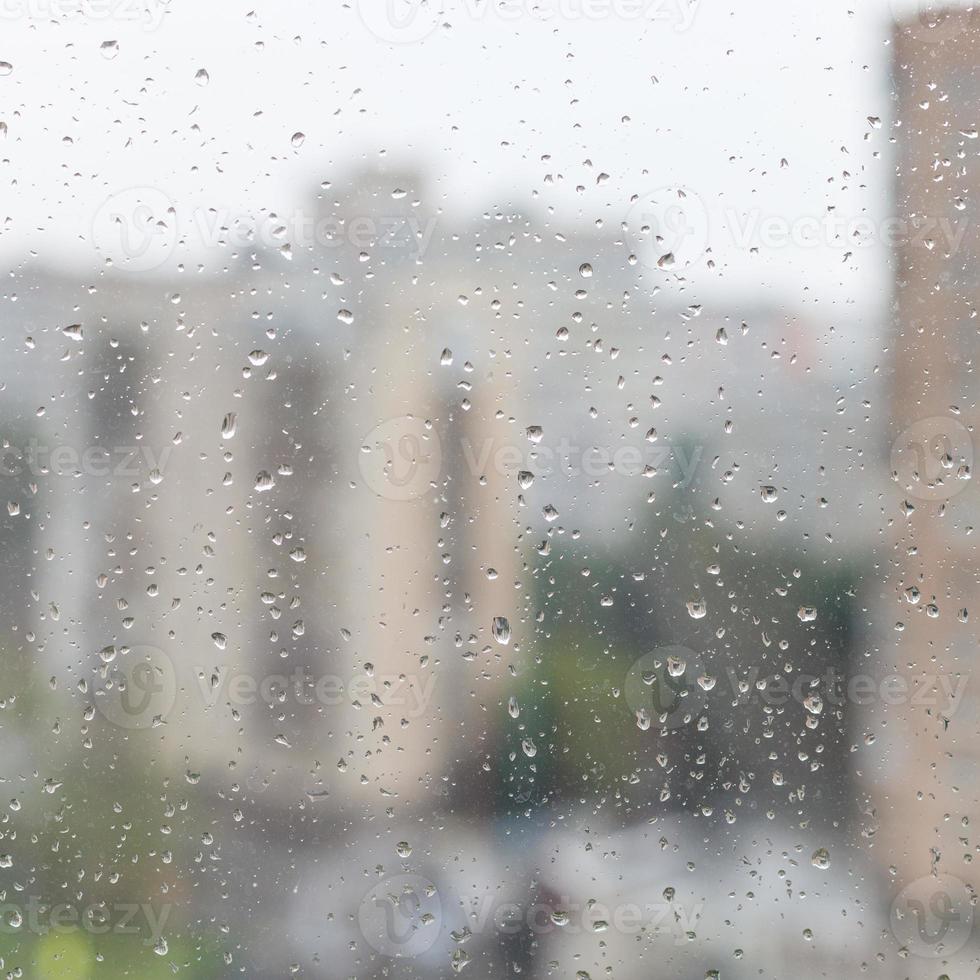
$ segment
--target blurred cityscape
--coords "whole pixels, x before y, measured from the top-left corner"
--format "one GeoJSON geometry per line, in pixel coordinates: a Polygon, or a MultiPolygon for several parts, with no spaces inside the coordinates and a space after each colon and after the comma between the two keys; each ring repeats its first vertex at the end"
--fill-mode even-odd
{"type": "Polygon", "coordinates": [[[856,368],[845,352],[856,327],[838,307],[819,323],[811,306],[689,299],[687,269],[713,260],[684,189],[661,188],[583,235],[539,203],[474,202],[469,220],[450,219],[421,166],[352,164],[342,179],[312,187],[303,216],[186,214],[150,187],[110,197],[92,227],[99,268],[86,280],[30,257],[10,272],[2,297],[3,649],[0,698],[5,804],[0,831],[0,964],[6,977],[571,977],[963,977],[980,972],[973,922],[978,712],[972,599],[979,585],[972,436],[979,419],[974,368],[978,290],[978,18],[945,11],[939,42],[910,20],[893,33],[895,217],[909,233],[896,236],[890,340],[871,373],[856,368]],[[194,237],[221,256],[219,272],[179,261],[194,237]]]}

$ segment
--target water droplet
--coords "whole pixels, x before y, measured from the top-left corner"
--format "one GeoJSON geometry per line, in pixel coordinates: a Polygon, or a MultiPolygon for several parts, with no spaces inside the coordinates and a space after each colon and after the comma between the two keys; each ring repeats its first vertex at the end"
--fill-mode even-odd
{"type": "Polygon", "coordinates": [[[492,627],[492,634],[497,643],[502,645],[506,645],[510,642],[511,636],[511,627],[507,618],[501,616],[493,618],[492,627]]]}

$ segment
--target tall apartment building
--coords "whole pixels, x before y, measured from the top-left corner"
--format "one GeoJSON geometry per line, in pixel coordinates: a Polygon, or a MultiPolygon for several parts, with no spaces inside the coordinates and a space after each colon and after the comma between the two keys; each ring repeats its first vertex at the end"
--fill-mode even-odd
{"type": "Polygon", "coordinates": [[[908,686],[908,696],[896,695],[868,710],[864,729],[878,740],[860,767],[875,808],[880,861],[895,868],[891,878],[896,891],[933,871],[954,875],[976,888],[980,882],[972,863],[980,805],[975,772],[980,758],[980,685],[975,670],[978,645],[977,607],[980,596],[980,556],[974,531],[980,516],[980,488],[969,478],[977,446],[980,273],[980,164],[977,139],[980,108],[980,18],[975,10],[950,9],[939,16],[897,24],[893,37],[893,65],[895,172],[894,216],[897,220],[895,323],[890,353],[894,369],[890,399],[891,487],[886,496],[885,588],[880,598],[876,671],[883,679],[896,676],[908,686]]]}

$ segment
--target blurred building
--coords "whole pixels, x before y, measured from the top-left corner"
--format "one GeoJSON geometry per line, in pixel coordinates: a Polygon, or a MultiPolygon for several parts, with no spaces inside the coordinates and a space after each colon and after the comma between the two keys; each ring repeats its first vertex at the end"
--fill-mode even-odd
{"type": "MultiPolygon", "coordinates": [[[[265,930],[251,966],[272,971],[286,954],[320,959],[311,975],[374,974],[381,959],[355,925],[359,902],[385,876],[419,871],[455,898],[445,926],[465,926],[463,874],[498,903],[543,891],[558,904],[568,892],[587,902],[593,865],[543,831],[556,812],[583,821],[583,785],[615,800],[605,834],[641,863],[652,818],[692,806],[718,820],[740,813],[733,839],[786,799],[807,800],[809,827],[792,845],[805,865],[809,837],[831,846],[845,821],[840,716],[827,710],[819,727],[799,702],[770,712],[750,697],[735,710],[728,675],[804,669],[846,653],[845,631],[830,614],[815,627],[795,615],[823,587],[811,571],[854,563],[874,533],[847,486],[874,486],[849,398],[847,370],[813,349],[813,325],[785,309],[687,306],[654,265],[638,271],[629,244],[610,231],[567,229],[551,214],[492,204],[453,223],[422,175],[409,169],[365,169],[317,188],[304,210],[303,235],[236,246],[233,222],[218,217],[218,240],[203,258],[142,275],[107,267],[87,277],[26,266],[5,338],[17,368],[0,392],[12,447],[43,443],[46,461],[4,476],[13,564],[3,596],[14,641],[42,680],[55,675],[70,728],[48,744],[52,770],[76,767],[75,718],[93,749],[118,752],[117,786],[134,779],[149,800],[163,770],[194,800],[187,826],[209,825],[207,845],[192,841],[159,874],[170,890],[190,886],[236,936],[265,930]],[[623,683],[625,667],[605,687],[596,680],[607,654],[644,654],[654,643],[692,645],[722,678],[708,731],[681,743],[638,728],[629,707],[607,692],[623,683]],[[756,588],[759,564],[785,566],[779,601],[756,588]],[[280,896],[298,888],[324,904],[304,914],[280,896]],[[485,828],[521,823],[522,840],[488,841],[485,828]],[[712,615],[695,622],[686,606],[703,589],[712,615]],[[772,759],[773,734],[787,734],[795,753],[772,759]]],[[[664,960],[703,970],[715,964],[675,952],[671,937],[588,937],[567,949],[567,968],[625,963],[648,938],[662,944],[638,960],[638,972],[664,960]]],[[[483,933],[468,948],[486,953],[485,974],[533,956],[520,940],[483,933]]],[[[629,884],[637,901],[657,903],[682,871],[671,864],[669,880],[654,873],[629,884]]],[[[741,856],[718,845],[728,860],[691,900],[728,885],[741,856]]],[[[539,956],[559,959],[558,934],[533,942],[539,956]]],[[[812,969],[837,968],[831,941],[812,969]]],[[[437,947],[443,963],[456,942],[444,935],[437,947]]],[[[59,718],[31,719],[45,731],[59,718]]]]}
{"type": "Polygon", "coordinates": [[[896,265],[895,326],[892,345],[890,461],[892,484],[886,507],[888,586],[878,603],[879,638],[874,669],[881,678],[896,677],[906,691],[868,708],[865,736],[878,740],[861,772],[877,809],[879,860],[891,867],[895,891],[929,873],[955,874],[975,888],[980,882],[971,864],[976,847],[974,826],[980,810],[976,780],[980,718],[980,686],[974,674],[977,646],[976,609],[980,588],[980,563],[973,529],[980,517],[980,498],[972,472],[979,410],[977,404],[978,303],[980,299],[980,168],[976,143],[980,96],[980,19],[976,10],[951,8],[896,25],[893,40],[896,265]]]}

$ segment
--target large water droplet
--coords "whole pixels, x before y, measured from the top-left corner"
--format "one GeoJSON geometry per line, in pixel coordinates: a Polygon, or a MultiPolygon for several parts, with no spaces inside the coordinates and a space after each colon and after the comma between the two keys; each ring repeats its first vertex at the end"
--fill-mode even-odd
{"type": "Polygon", "coordinates": [[[497,642],[502,645],[506,645],[510,642],[511,634],[511,627],[507,618],[501,616],[493,618],[492,627],[492,635],[497,642]]]}

